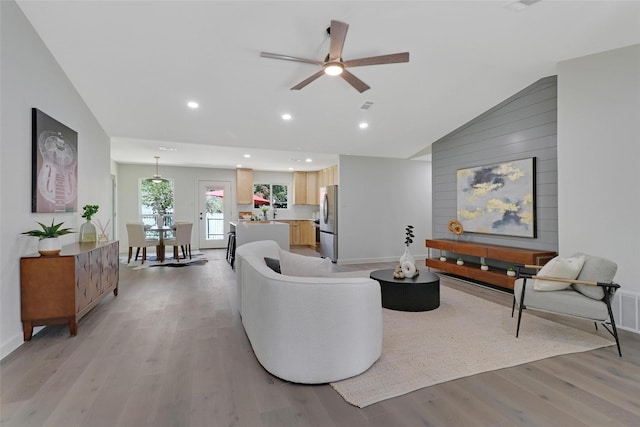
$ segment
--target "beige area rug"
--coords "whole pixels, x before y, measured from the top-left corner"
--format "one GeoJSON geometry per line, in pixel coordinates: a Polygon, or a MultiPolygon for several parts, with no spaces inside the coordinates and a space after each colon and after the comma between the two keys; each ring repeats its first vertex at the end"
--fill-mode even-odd
{"type": "Polygon", "coordinates": [[[330,384],[349,403],[360,408],[428,386],[480,373],[513,366],[558,355],[586,351],[616,344],[599,336],[524,313],[519,338],[515,338],[517,314],[511,318],[511,309],[441,285],[441,306],[433,311],[412,313],[383,309],[383,348],[381,357],[370,369],[358,376],[330,384]]]}

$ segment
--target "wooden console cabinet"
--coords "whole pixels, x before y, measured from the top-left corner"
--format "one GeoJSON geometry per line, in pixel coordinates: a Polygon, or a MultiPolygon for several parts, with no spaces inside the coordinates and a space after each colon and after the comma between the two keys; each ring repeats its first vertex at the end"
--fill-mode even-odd
{"type": "Polygon", "coordinates": [[[506,269],[491,266],[488,271],[481,270],[481,262],[485,261],[490,265],[489,259],[511,264],[528,264],[543,265],[552,258],[556,256],[556,252],[552,251],[521,248],[469,242],[462,242],[446,239],[432,240],[426,239],[426,246],[429,250],[430,256],[426,261],[426,266],[459,276],[469,278],[501,287],[513,289],[515,277],[507,276],[506,269]],[[440,261],[439,257],[431,258],[431,249],[436,249],[447,252],[447,261],[440,261]],[[467,255],[477,258],[473,261],[465,260],[464,265],[456,265],[458,255],[467,255]]]}
{"type": "Polygon", "coordinates": [[[71,336],[77,334],[77,322],[111,291],[117,296],[119,276],[119,241],[114,241],[101,244],[91,243],[80,243],[64,246],[59,256],[30,256],[21,258],[21,317],[23,325],[24,341],[30,341],[34,326],[57,324],[68,324],[71,336]]]}

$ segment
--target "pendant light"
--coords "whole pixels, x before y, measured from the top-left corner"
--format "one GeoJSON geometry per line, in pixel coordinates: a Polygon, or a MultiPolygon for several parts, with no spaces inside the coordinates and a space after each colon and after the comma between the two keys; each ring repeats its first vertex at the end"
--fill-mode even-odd
{"type": "Polygon", "coordinates": [[[158,164],[159,156],[154,156],[154,157],[156,161],[156,173],[153,177],[144,179],[147,182],[160,183],[164,182],[168,182],[169,180],[162,178],[159,174],[158,164]]]}

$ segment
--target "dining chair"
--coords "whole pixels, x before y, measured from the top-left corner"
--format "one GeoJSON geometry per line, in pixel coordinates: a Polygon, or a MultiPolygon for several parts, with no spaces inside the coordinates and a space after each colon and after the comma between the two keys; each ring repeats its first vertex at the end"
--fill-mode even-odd
{"type": "Polygon", "coordinates": [[[155,246],[159,245],[159,239],[147,239],[145,235],[144,223],[140,222],[126,223],[128,238],[128,243],[129,247],[128,252],[128,264],[131,260],[133,247],[137,247],[135,261],[137,261],[140,252],[140,248],[142,248],[142,264],[144,264],[146,257],[146,247],[155,246]]]}
{"type": "Polygon", "coordinates": [[[176,229],[175,232],[175,237],[171,238],[165,239],[165,246],[173,246],[173,251],[174,257],[179,263],[179,248],[182,250],[183,258],[187,257],[192,258],[191,249],[191,236],[193,224],[192,222],[175,222],[176,229]]]}

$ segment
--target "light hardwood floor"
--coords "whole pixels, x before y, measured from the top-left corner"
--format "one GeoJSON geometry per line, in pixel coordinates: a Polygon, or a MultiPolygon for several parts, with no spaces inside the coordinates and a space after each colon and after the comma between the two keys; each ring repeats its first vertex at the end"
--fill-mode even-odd
{"type": "MultiPolygon", "coordinates": [[[[287,383],[267,373],[256,360],[244,333],[236,306],[235,274],[225,260],[225,250],[207,250],[208,265],[183,268],[120,269],[119,297],[109,296],[80,322],[77,337],[70,337],[65,326],[48,327],[0,362],[2,427],[123,426],[127,427],[154,426],[462,426],[640,426],[640,335],[621,331],[623,358],[619,358],[613,346],[579,354],[561,356],[452,381],[423,389],[360,409],[347,404],[329,385],[302,385],[287,383]]],[[[513,298],[509,294],[450,279],[441,283],[509,307],[513,298]]],[[[551,318],[593,332],[593,323],[557,317],[551,318]]],[[[369,264],[354,266],[333,266],[337,270],[384,268],[393,264],[369,264]]]]}

